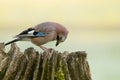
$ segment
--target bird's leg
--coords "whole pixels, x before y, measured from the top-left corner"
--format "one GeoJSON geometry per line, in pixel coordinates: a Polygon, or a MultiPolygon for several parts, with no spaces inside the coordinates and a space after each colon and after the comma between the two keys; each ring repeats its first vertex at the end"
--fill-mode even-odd
{"type": "Polygon", "coordinates": [[[47,48],[43,46],[40,45],[39,47],[43,50],[45,50],[43,51],[47,50],[47,48]]]}
{"type": "Polygon", "coordinates": [[[55,50],[52,48],[47,48],[41,45],[39,46],[42,50],[52,52],[55,50]]]}
{"type": "Polygon", "coordinates": [[[55,50],[52,48],[47,49],[46,47],[40,45],[39,47],[43,50],[44,50],[46,54],[46,58],[47,56],[49,60],[50,59],[52,55],[55,50]]]}

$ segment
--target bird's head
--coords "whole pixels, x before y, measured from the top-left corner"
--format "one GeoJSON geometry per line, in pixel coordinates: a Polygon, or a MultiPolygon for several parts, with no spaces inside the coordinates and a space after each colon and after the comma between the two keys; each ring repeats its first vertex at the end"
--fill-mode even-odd
{"type": "Polygon", "coordinates": [[[66,39],[68,34],[68,32],[65,28],[63,31],[57,34],[56,41],[57,39],[56,46],[58,46],[62,41],[63,43],[66,39]]]}
{"type": "Polygon", "coordinates": [[[55,41],[56,39],[56,45],[57,47],[60,43],[65,41],[67,37],[68,34],[68,30],[62,25],[58,23],[54,22],[45,22],[47,23],[43,23],[42,26],[43,26],[42,29],[48,29],[45,31],[51,32],[51,33],[55,32],[54,39],[55,41]]]}

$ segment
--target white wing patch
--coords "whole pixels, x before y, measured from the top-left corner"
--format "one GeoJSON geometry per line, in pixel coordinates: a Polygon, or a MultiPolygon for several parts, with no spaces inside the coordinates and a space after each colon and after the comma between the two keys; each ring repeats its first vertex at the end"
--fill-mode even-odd
{"type": "Polygon", "coordinates": [[[30,31],[29,30],[28,34],[33,34],[34,32],[34,30],[30,31]]]}

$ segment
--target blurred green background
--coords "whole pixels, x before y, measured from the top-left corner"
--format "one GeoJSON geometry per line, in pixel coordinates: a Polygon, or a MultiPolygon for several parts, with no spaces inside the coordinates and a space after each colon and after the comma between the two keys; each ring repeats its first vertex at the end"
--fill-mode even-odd
{"type": "MultiPolygon", "coordinates": [[[[32,27],[42,22],[48,21],[52,21],[60,23],[67,27],[69,31],[69,35],[66,41],[58,46],[59,47],[55,47],[55,42],[51,42],[45,45],[47,47],[51,47],[57,49],[55,50],[63,51],[67,51],[71,52],[78,51],[86,51],[88,55],[88,59],[91,70],[93,80],[120,80],[120,28],[120,1],[118,0],[0,0],[0,42],[7,42],[13,39],[14,36],[19,33],[25,29],[29,28],[27,27],[32,27]]],[[[30,47],[34,47],[36,50],[41,51],[38,47],[29,42],[17,42],[17,44],[21,49],[23,52],[26,48],[30,47]]],[[[7,46],[5,50],[9,50],[10,46],[7,46]]]]}

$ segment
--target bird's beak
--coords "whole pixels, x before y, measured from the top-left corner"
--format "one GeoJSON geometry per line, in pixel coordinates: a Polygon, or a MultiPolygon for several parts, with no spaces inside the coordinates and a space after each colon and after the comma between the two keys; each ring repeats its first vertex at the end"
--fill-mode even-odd
{"type": "Polygon", "coordinates": [[[60,42],[59,39],[58,41],[57,39],[56,46],[58,46],[60,42]]]}

